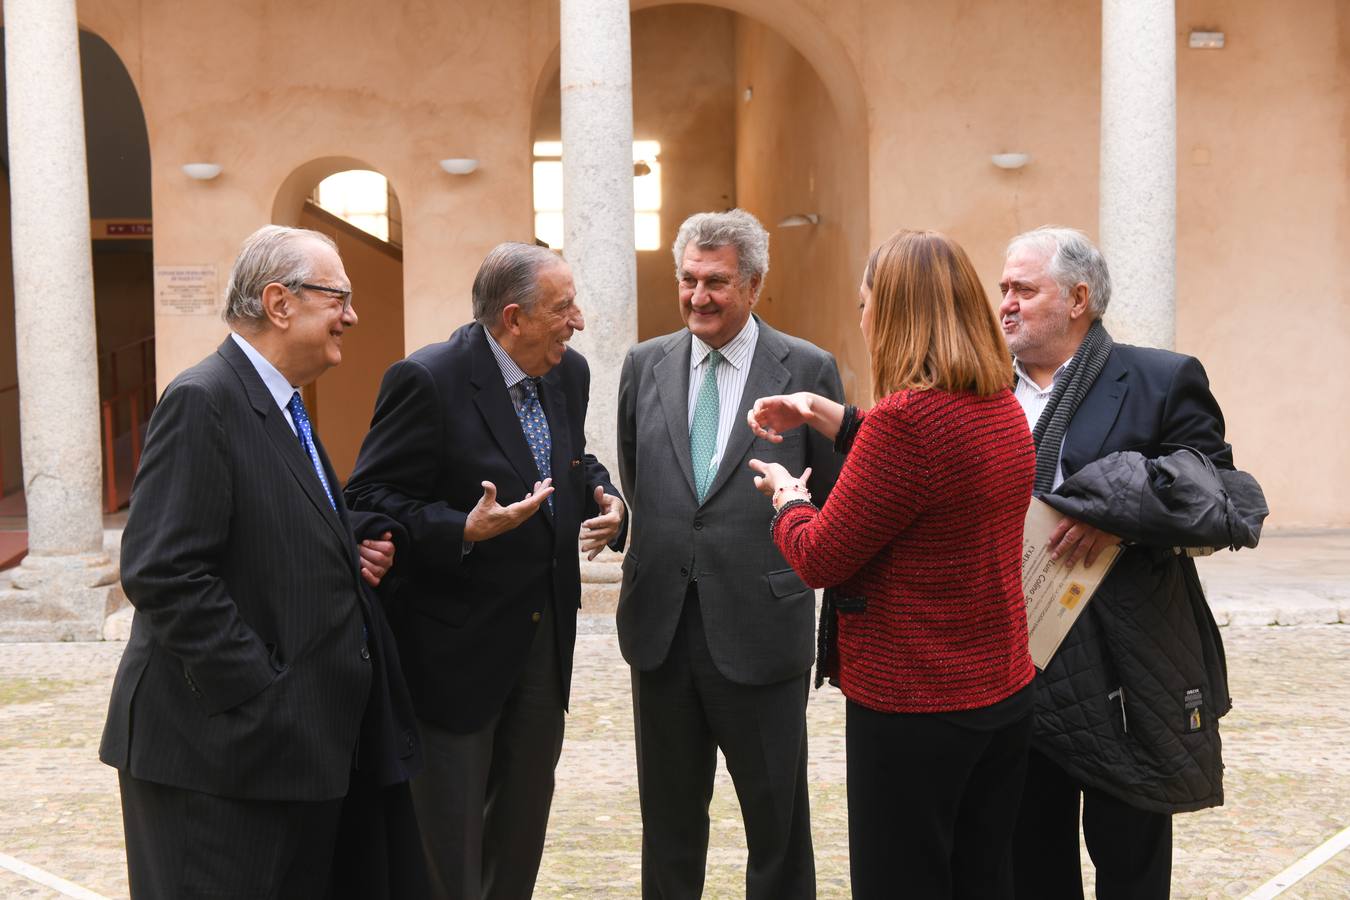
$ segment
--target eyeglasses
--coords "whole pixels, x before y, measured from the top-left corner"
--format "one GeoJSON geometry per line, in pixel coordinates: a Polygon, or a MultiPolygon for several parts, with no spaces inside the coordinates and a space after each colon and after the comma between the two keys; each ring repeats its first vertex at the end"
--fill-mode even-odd
{"type": "Polygon", "coordinates": [[[342,312],[345,313],[351,309],[352,303],[352,292],[349,290],[343,290],[331,287],[307,283],[299,283],[299,288],[322,292],[340,298],[342,302],[342,312]]]}

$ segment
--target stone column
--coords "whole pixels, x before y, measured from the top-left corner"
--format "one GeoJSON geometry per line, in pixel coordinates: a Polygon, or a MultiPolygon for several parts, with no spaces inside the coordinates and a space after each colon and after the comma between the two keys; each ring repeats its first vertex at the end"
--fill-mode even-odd
{"type": "Polygon", "coordinates": [[[572,268],[588,327],[573,338],[573,345],[583,352],[591,366],[590,402],[586,432],[588,446],[612,471],[616,468],[616,418],[618,381],[624,355],[637,338],[636,273],[634,243],[632,86],[629,0],[560,0],[562,158],[564,177],[564,254],[572,268]]]}
{"type": "Polygon", "coordinates": [[[1112,295],[1107,318],[1107,326],[1117,341],[1171,349],[1175,339],[1176,178],[1176,33],[1174,0],[1102,0],[1102,74],[1100,174],[1100,240],[1112,277],[1112,295]]]}
{"type": "MultiPolygon", "coordinates": [[[[588,448],[608,467],[617,481],[617,396],[621,366],[627,350],[637,339],[636,264],[634,242],[632,84],[629,0],[560,0],[562,161],[564,176],[564,254],[571,266],[588,327],[571,342],[586,356],[592,373],[586,431],[588,448]]],[[[583,609],[591,613],[607,613],[616,606],[619,576],[617,555],[606,551],[591,564],[582,559],[583,609]]]]}
{"type": "Polygon", "coordinates": [[[101,636],[109,584],[115,581],[115,571],[104,551],[100,499],[102,481],[97,363],[87,176],[76,0],[4,0],[5,65],[12,204],[12,234],[22,455],[29,528],[29,555],[12,576],[12,589],[0,593],[0,636],[12,639],[89,639],[101,636]]]}

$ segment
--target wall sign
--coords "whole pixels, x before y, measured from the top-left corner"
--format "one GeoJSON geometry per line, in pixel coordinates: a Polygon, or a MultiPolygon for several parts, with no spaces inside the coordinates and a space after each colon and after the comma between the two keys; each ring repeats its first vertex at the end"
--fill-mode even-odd
{"type": "Polygon", "coordinates": [[[212,265],[187,266],[157,265],[154,272],[154,282],[156,313],[164,315],[215,315],[220,303],[216,266],[212,265]]]}

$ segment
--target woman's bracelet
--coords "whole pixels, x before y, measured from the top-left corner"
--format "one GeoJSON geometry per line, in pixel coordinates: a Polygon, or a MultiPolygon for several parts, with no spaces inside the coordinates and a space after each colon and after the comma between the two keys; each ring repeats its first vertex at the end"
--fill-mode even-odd
{"type": "Polygon", "coordinates": [[[842,414],[840,426],[835,438],[834,445],[835,452],[845,456],[849,451],[860,424],[857,407],[853,405],[846,405],[842,414]]]}
{"type": "Polygon", "coordinates": [[[811,492],[802,483],[793,483],[778,487],[773,493],[771,501],[775,508],[778,509],[780,505],[780,495],[787,493],[797,493],[801,494],[803,499],[809,502],[812,498],[811,492]]]}

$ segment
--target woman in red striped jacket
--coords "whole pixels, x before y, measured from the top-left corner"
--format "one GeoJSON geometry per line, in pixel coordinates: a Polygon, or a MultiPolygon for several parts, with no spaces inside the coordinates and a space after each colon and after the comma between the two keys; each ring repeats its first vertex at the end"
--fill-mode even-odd
{"type": "Polygon", "coordinates": [[[851,877],[855,900],[898,897],[1011,897],[1010,846],[1031,736],[1033,703],[1020,559],[1024,518],[1033,486],[1034,450],[1025,415],[1011,392],[1012,364],[996,319],[966,253],[952,240],[934,232],[899,231],[871,255],[860,286],[861,328],[869,350],[876,406],[864,413],[809,393],[760,398],[747,417],[755,434],[774,442],[786,430],[804,423],[836,440],[836,449],[847,454],[841,475],[822,509],[811,504],[806,472],[796,478],[780,465],[752,461],[757,485],[774,503],[773,537],[786,559],[809,586],[835,588],[822,628],[833,632],[826,672],[847,698],[847,766],[851,877]]]}

